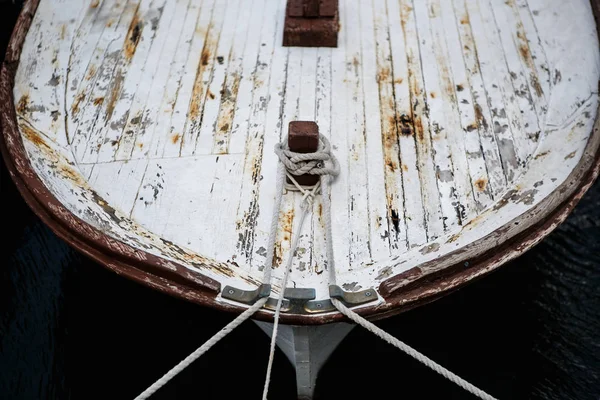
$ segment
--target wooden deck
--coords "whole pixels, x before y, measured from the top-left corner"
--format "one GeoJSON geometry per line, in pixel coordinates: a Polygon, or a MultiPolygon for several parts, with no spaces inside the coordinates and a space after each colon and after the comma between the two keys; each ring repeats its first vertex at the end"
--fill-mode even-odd
{"type": "MultiPolygon", "coordinates": [[[[596,156],[597,138],[588,142],[597,113],[599,63],[596,25],[587,1],[519,0],[394,0],[340,1],[339,48],[293,48],[281,46],[285,0],[90,0],[41,0],[23,48],[13,91],[19,127],[30,162],[48,189],[70,212],[112,239],[161,258],[166,269],[175,263],[220,283],[251,289],[261,280],[275,189],[275,144],[284,138],[289,120],[314,120],[332,143],[343,170],[332,191],[334,249],[339,282],[348,291],[381,286],[380,293],[391,293],[421,276],[476,257],[482,252],[499,245],[538,222],[540,212],[529,214],[544,200],[557,207],[556,191],[584,159],[596,156]]],[[[318,298],[328,298],[321,199],[317,200],[294,261],[293,286],[317,288],[318,298]]],[[[289,192],[285,197],[276,249],[276,267],[287,259],[300,196],[289,192]]],[[[273,274],[277,281],[283,274],[278,267],[273,274]]]]}

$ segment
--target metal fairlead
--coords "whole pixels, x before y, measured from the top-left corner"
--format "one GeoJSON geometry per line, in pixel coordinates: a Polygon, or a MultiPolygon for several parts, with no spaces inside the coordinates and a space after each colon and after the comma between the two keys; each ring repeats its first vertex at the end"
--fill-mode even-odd
{"type": "MultiPolygon", "coordinates": [[[[281,313],[304,314],[316,314],[337,311],[330,299],[316,301],[316,291],[312,288],[287,288],[284,292],[284,297],[281,308],[281,313]]],[[[331,285],[329,288],[330,297],[338,299],[348,307],[353,307],[375,301],[377,301],[378,297],[374,289],[368,289],[356,292],[349,292],[336,285],[331,285]]],[[[272,286],[263,284],[258,289],[246,291],[227,286],[223,290],[221,296],[226,299],[250,305],[255,303],[258,299],[269,296],[271,287],[272,286]]],[[[270,297],[264,306],[267,310],[275,311],[277,303],[277,298],[270,297]]]]}

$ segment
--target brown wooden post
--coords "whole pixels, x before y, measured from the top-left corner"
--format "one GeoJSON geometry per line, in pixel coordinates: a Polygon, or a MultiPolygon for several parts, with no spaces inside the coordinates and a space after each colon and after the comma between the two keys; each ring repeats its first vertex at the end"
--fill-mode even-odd
{"type": "Polygon", "coordinates": [[[287,5],[283,41],[283,46],[318,47],[337,47],[339,24],[338,0],[287,0],[287,5]]]}
{"type": "Polygon", "coordinates": [[[320,5],[320,0],[303,0],[304,10],[304,17],[319,17],[320,15],[319,11],[320,5]]]}
{"type": "MultiPolygon", "coordinates": [[[[319,129],[317,124],[312,121],[291,121],[289,125],[288,142],[289,150],[300,153],[311,153],[317,151],[319,143],[319,129]]],[[[313,175],[303,175],[294,177],[300,185],[305,185],[310,186],[316,184],[319,180],[319,176],[313,175]]],[[[291,183],[289,179],[287,183],[291,183]]]]}

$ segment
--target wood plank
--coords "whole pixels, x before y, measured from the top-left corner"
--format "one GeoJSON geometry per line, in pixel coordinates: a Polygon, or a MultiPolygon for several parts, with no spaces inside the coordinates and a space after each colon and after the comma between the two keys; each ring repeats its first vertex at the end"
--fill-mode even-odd
{"type": "MultiPolygon", "coordinates": [[[[485,160],[488,177],[488,181],[485,187],[494,198],[503,192],[507,183],[496,139],[493,130],[492,117],[479,63],[478,56],[468,11],[464,0],[454,0],[454,12],[456,16],[458,29],[466,71],[468,85],[460,87],[468,97],[464,99],[472,105],[475,116],[482,154],[485,160]]],[[[474,155],[479,158],[479,153],[474,155]]]]}
{"type": "Polygon", "coordinates": [[[170,118],[170,125],[168,128],[168,139],[165,143],[162,156],[167,158],[180,156],[183,135],[187,119],[189,107],[192,99],[194,83],[196,78],[198,65],[201,62],[202,54],[207,34],[208,22],[212,15],[213,1],[203,1],[199,7],[196,1],[191,3],[197,7],[192,8],[191,14],[196,17],[193,26],[190,18],[190,26],[186,26],[184,35],[188,38],[176,54],[177,71],[171,76],[177,77],[173,86],[177,88],[171,104],[172,112],[170,118]]]}
{"type": "Polygon", "coordinates": [[[157,135],[163,137],[167,136],[167,129],[157,131],[157,127],[162,127],[159,121],[168,119],[164,117],[164,110],[168,110],[171,108],[164,103],[168,82],[172,67],[172,62],[179,44],[183,26],[180,22],[187,13],[188,0],[177,0],[171,22],[167,32],[166,31],[167,39],[164,44],[153,78],[148,98],[145,105],[140,128],[135,138],[135,143],[132,150],[131,159],[146,158],[152,154],[152,147],[157,135]]]}
{"type": "Polygon", "coordinates": [[[145,116],[144,112],[147,103],[151,95],[150,91],[161,57],[164,47],[168,40],[168,33],[175,10],[174,3],[167,3],[163,11],[157,30],[155,38],[151,45],[150,50],[143,69],[140,71],[142,76],[140,81],[146,83],[138,86],[132,101],[122,133],[119,137],[115,154],[115,160],[126,160],[130,159],[136,142],[138,133],[145,128],[142,122],[145,116]]]}
{"type": "Polygon", "coordinates": [[[415,142],[417,164],[421,183],[421,191],[422,203],[425,209],[425,222],[428,240],[440,237],[444,232],[444,225],[437,183],[436,172],[432,151],[432,142],[430,134],[430,119],[427,104],[427,95],[425,91],[424,75],[419,44],[420,37],[417,28],[415,11],[412,0],[400,0],[401,25],[404,33],[408,72],[407,77],[409,84],[411,106],[408,118],[412,127],[411,139],[415,142]]]}
{"type": "Polygon", "coordinates": [[[131,211],[135,203],[138,189],[143,178],[147,163],[146,160],[133,160],[131,161],[123,161],[95,164],[89,176],[88,181],[89,185],[103,198],[113,207],[128,215],[131,211]],[[114,190],[115,186],[121,190],[114,190]]]}
{"type": "MultiPolygon", "coordinates": [[[[515,12],[515,18],[518,15],[520,25],[517,25],[518,38],[521,44],[528,47],[530,56],[527,62],[531,72],[536,74],[529,77],[530,83],[534,88],[539,84],[541,87],[541,92],[545,99],[545,106],[538,110],[541,120],[547,111],[549,96],[552,88],[551,75],[549,61],[543,44],[538,32],[538,29],[533,19],[532,10],[531,12],[528,0],[515,0],[513,7],[513,12],[515,12]]],[[[537,95],[539,90],[535,89],[537,95]]]]}
{"type": "MultiPolygon", "coordinates": [[[[251,106],[250,113],[247,123],[248,128],[247,135],[236,139],[245,142],[245,147],[234,141],[233,133],[230,151],[237,147],[245,150],[243,184],[240,193],[236,219],[239,229],[238,254],[245,264],[249,264],[252,258],[253,248],[254,230],[256,226],[256,219],[259,212],[259,183],[261,179],[263,168],[274,168],[263,164],[265,127],[271,72],[274,50],[285,11],[284,6],[275,2],[268,2],[263,9],[262,19],[257,27],[261,30],[249,33],[257,37],[258,57],[253,61],[256,65],[253,75],[252,88],[247,89],[252,95],[248,102],[251,106]],[[278,23],[267,23],[274,20],[278,23]]],[[[273,151],[269,149],[265,151],[273,151]]],[[[235,154],[235,150],[231,152],[235,154]]]]}
{"type": "MultiPolygon", "coordinates": [[[[195,154],[209,154],[213,152],[213,146],[219,131],[218,122],[219,112],[227,80],[229,58],[235,44],[236,30],[223,26],[215,56],[216,62],[213,62],[213,72],[208,85],[208,89],[201,121],[200,131],[195,151],[195,154]]],[[[225,11],[224,24],[228,24],[235,20],[235,25],[243,25],[242,21],[246,19],[244,15],[239,13],[241,7],[230,0],[225,11]]]]}
{"type": "MultiPolygon", "coordinates": [[[[331,139],[334,134],[332,130],[333,123],[332,118],[332,73],[331,69],[332,61],[332,48],[318,48],[317,53],[316,80],[316,89],[315,120],[319,126],[320,135],[327,137],[331,144],[331,139]]],[[[307,274],[315,275],[319,271],[323,271],[329,267],[326,252],[326,237],[324,225],[324,213],[322,196],[317,196],[313,205],[312,213],[313,213],[311,230],[313,243],[312,248],[311,262],[308,266],[307,274]]],[[[332,149],[334,155],[339,158],[340,154],[336,151],[332,149]]],[[[332,186],[336,185],[335,180],[332,186]]]]}
{"type": "Polygon", "coordinates": [[[432,156],[436,171],[436,177],[445,229],[453,230],[460,225],[463,216],[465,204],[464,197],[460,197],[465,188],[460,185],[463,181],[465,171],[461,171],[453,166],[450,146],[451,138],[457,128],[453,125],[453,121],[448,121],[445,105],[446,101],[442,96],[443,84],[440,80],[440,69],[444,69],[444,65],[439,65],[441,56],[436,53],[436,47],[439,54],[439,47],[436,43],[436,39],[432,33],[433,26],[437,23],[431,20],[436,18],[439,12],[436,8],[431,9],[428,4],[417,1],[414,5],[415,14],[420,44],[426,100],[429,112],[432,156]]]}
{"type": "Polygon", "coordinates": [[[209,92],[209,83],[215,69],[215,65],[218,65],[216,53],[225,18],[228,1],[216,1],[210,22],[208,24],[206,36],[198,66],[187,115],[186,123],[182,139],[180,156],[188,156],[194,154],[198,142],[198,138],[201,132],[201,126],[204,115],[205,106],[213,94],[209,92]]]}
{"type": "MultiPolygon", "coordinates": [[[[387,221],[373,221],[373,222],[385,225],[385,233],[389,241],[390,253],[394,255],[404,252],[408,248],[407,229],[407,217],[405,209],[404,183],[402,173],[402,164],[400,160],[400,149],[397,124],[398,116],[396,112],[396,96],[394,84],[395,74],[390,39],[388,11],[386,0],[377,0],[373,2],[375,18],[375,46],[376,55],[372,55],[377,64],[377,70],[375,74],[379,92],[377,105],[379,108],[381,132],[381,142],[383,149],[382,155],[385,186],[383,190],[386,198],[387,212],[387,221]]],[[[399,13],[395,16],[399,19],[399,13]]]]}
{"type": "MultiPolygon", "coordinates": [[[[340,166],[340,174],[332,184],[331,194],[332,241],[334,248],[334,259],[336,272],[347,271],[350,267],[350,249],[351,241],[348,227],[350,203],[349,198],[349,161],[347,155],[349,122],[347,117],[348,97],[350,90],[346,80],[346,72],[349,67],[346,63],[348,56],[349,30],[342,28],[339,34],[339,47],[331,50],[331,132],[329,137],[332,147],[332,151],[336,153],[340,166]]],[[[348,25],[346,7],[340,7],[340,22],[343,27],[348,25]]],[[[332,264],[327,266],[332,269],[332,264]]]]}
{"type": "Polygon", "coordinates": [[[68,64],[69,72],[65,80],[66,86],[65,90],[66,108],[68,115],[66,131],[70,144],[78,122],[77,116],[85,105],[87,96],[92,87],[97,72],[101,54],[97,50],[103,33],[107,28],[108,22],[110,13],[114,5],[115,0],[101,0],[96,7],[89,6],[84,16],[78,25],[75,35],[71,43],[70,56],[68,64]]]}
{"type": "MultiPolygon", "coordinates": [[[[353,183],[348,186],[349,215],[346,227],[350,232],[350,255],[349,264],[350,268],[354,268],[371,258],[370,248],[369,199],[366,152],[364,94],[362,79],[362,55],[361,48],[362,34],[360,29],[348,29],[346,41],[346,85],[348,86],[346,116],[348,123],[346,127],[347,141],[348,175],[353,183]]],[[[346,3],[345,26],[357,28],[361,26],[360,6],[358,2],[346,3]]]]}
{"type": "Polygon", "coordinates": [[[378,81],[381,77],[378,62],[378,47],[374,17],[373,2],[360,2],[361,52],[362,75],[360,78],[363,85],[363,103],[365,146],[365,158],[367,178],[367,190],[369,238],[368,243],[371,258],[376,257],[385,257],[390,254],[390,244],[400,241],[404,248],[405,238],[405,229],[400,229],[400,211],[401,203],[394,203],[393,198],[401,198],[394,193],[402,186],[397,186],[399,179],[391,179],[392,182],[387,182],[386,169],[384,165],[384,149],[387,145],[383,136],[389,132],[382,132],[383,126],[377,115],[381,115],[380,86],[378,81]]]}
{"type": "Polygon", "coordinates": [[[188,1],[187,4],[180,6],[179,16],[174,17],[174,21],[184,21],[177,26],[171,28],[173,32],[168,34],[175,36],[179,30],[179,38],[172,52],[166,52],[163,56],[170,65],[161,104],[157,108],[150,148],[147,154],[149,158],[161,158],[165,156],[165,147],[171,148],[174,152],[178,152],[181,142],[181,134],[173,134],[172,129],[173,115],[180,89],[181,80],[182,80],[192,41],[198,20],[200,8],[194,1],[188,1]]]}
{"type": "Polygon", "coordinates": [[[73,115],[77,115],[78,123],[73,133],[73,139],[71,144],[76,160],[82,161],[90,138],[96,128],[96,123],[101,111],[120,53],[127,40],[127,29],[133,21],[139,3],[128,1],[122,9],[119,2],[111,9],[110,18],[115,18],[114,22],[110,20],[107,24],[111,25],[103,33],[98,46],[95,52],[94,61],[98,67],[91,89],[86,96],[85,102],[80,115],[73,110],[73,115]]]}
{"type": "Polygon", "coordinates": [[[249,17],[250,25],[247,36],[248,38],[244,51],[241,76],[238,88],[238,93],[234,115],[227,153],[236,154],[245,152],[246,140],[249,128],[249,120],[251,112],[254,84],[254,74],[257,69],[257,55],[261,46],[260,38],[261,24],[265,21],[264,16],[265,0],[254,0],[252,4],[252,10],[249,17]]]}
{"type": "Polygon", "coordinates": [[[526,38],[518,39],[525,33],[517,31],[518,21],[515,25],[515,14],[508,4],[490,2],[495,26],[499,33],[505,59],[513,89],[508,99],[518,105],[519,113],[513,116],[513,120],[521,118],[521,129],[513,131],[516,147],[525,149],[522,154],[526,161],[536,148],[541,131],[538,114],[545,106],[545,101],[537,73],[534,66],[526,38]],[[533,73],[533,83],[535,83],[535,89],[529,86],[528,77],[533,73]],[[531,65],[529,69],[527,64],[531,65]]]}
{"type": "Polygon", "coordinates": [[[119,84],[115,86],[113,90],[121,86],[120,94],[117,94],[118,90],[114,91],[114,106],[110,118],[105,127],[104,139],[101,144],[96,161],[102,163],[104,163],[115,159],[117,148],[131,109],[133,101],[144,73],[136,73],[132,71],[143,71],[146,63],[150,55],[153,44],[157,34],[158,26],[161,22],[165,0],[154,0],[145,12],[140,13],[145,26],[141,31],[139,42],[134,53],[129,62],[125,64],[121,74],[117,73],[118,78],[116,80],[119,84]]]}
{"type": "Polygon", "coordinates": [[[518,109],[512,101],[505,102],[505,95],[512,91],[512,85],[509,80],[504,59],[498,37],[490,26],[489,12],[480,6],[477,0],[465,0],[468,13],[482,77],[487,99],[491,113],[491,125],[498,145],[503,167],[508,183],[512,182],[518,177],[524,157],[524,147],[517,148],[512,132],[520,128],[520,126],[514,126],[508,115],[514,116],[518,109]]]}
{"type": "MultiPolygon", "coordinates": [[[[113,72],[109,78],[108,86],[103,100],[100,106],[97,118],[87,140],[85,152],[81,158],[81,162],[85,163],[89,163],[97,161],[103,145],[108,146],[113,149],[117,143],[111,138],[106,138],[111,124],[119,125],[117,121],[113,121],[112,119],[118,99],[121,97],[125,78],[137,51],[140,43],[144,39],[148,40],[148,31],[152,32],[151,22],[146,19],[148,10],[152,2],[148,1],[142,1],[138,5],[134,12],[132,20],[127,27],[122,25],[121,30],[128,30],[121,48],[117,47],[119,42],[113,42],[114,47],[114,51],[119,51],[113,72]],[[143,31],[147,31],[145,36],[143,31]]],[[[109,54],[113,52],[109,49],[109,54]]]]}
{"type": "Polygon", "coordinates": [[[239,7],[239,17],[237,22],[232,46],[227,61],[227,72],[223,85],[213,142],[212,149],[212,154],[224,154],[228,152],[231,132],[233,128],[233,122],[235,114],[237,98],[239,91],[240,80],[242,76],[242,71],[245,49],[248,37],[249,19],[244,16],[251,14],[253,1],[243,1],[239,7]]]}
{"type": "Polygon", "coordinates": [[[421,182],[419,173],[415,135],[411,124],[401,123],[401,116],[412,116],[411,95],[409,84],[409,72],[407,59],[406,42],[404,28],[405,24],[401,20],[400,4],[398,0],[386,0],[388,21],[390,53],[392,67],[395,116],[395,122],[398,139],[398,154],[401,172],[403,192],[403,214],[406,227],[407,246],[411,247],[427,241],[427,232],[425,216],[425,209],[421,195],[421,182]],[[401,132],[403,127],[406,133],[401,132]]]}
{"type": "MultiPolygon", "coordinates": [[[[271,68],[271,77],[269,83],[269,93],[264,128],[262,164],[260,174],[262,178],[258,184],[258,209],[262,210],[256,217],[256,225],[253,232],[253,250],[250,255],[252,268],[262,271],[267,262],[266,257],[269,234],[271,225],[276,194],[276,174],[279,160],[274,151],[275,145],[283,140],[287,135],[287,125],[283,112],[286,106],[287,90],[287,79],[289,75],[288,66],[289,48],[281,46],[282,37],[276,37],[273,52],[273,62],[271,68]]],[[[282,11],[280,10],[277,18],[281,18],[282,11]]],[[[243,227],[237,227],[237,231],[242,231],[243,227]]]]}
{"type": "Polygon", "coordinates": [[[439,10],[443,25],[436,30],[437,42],[441,44],[443,57],[447,60],[446,71],[450,72],[445,78],[444,96],[447,100],[446,109],[452,114],[459,129],[451,136],[452,140],[450,145],[454,166],[464,170],[465,175],[462,189],[470,192],[466,200],[468,205],[464,211],[466,216],[462,218],[463,222],[474,217],[491,204],[493,200],[492,193],[489,187],[489,178],[479,134],[479,124],[474,107],[461,44],[457,27],[458,23],[451,1],[441,2],[436,0],[434,4],[439,10]],[[455,120],[458,115],[459,121],[455,120]],[[462,134],[458,135],[460,129],[462,134]]]}

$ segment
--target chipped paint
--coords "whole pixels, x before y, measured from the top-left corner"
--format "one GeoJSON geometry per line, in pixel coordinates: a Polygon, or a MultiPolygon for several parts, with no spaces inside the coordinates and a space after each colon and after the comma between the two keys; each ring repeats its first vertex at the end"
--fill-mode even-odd
{"type": "MultiPolygon", "coordinates": [[[[350,291],[400,277],[400,284],[391,282],[388,291],[409,284],[438,267],[447,255],[495,230],[507,218],[515,218],[536,206],[564,181],[566,170],[585,158],[585,146],[597,99],[574,91],[573,78],[595,81],[584,59],[576,72],[569,65],[553,72],[543,70],[547,58],[566,51],[560,41],[577,39],[565,34],[556,42],[540,40],[551,31],[537,32],[530,18],[554,20],[550,15],[528,17],[523,11],[524,0],[508,4],[457,2],[356,2],[341,9],[344,26],[363,26],[362,30],[340,30],[341,47],[335,50],[278,48],[278,27],[264,21],[278,21],[285,8],[276,2],[264,2],[265,8],[244,4],[238,13],[235,2],[157,2],[119,3],[119,12],[112,16],[95,1],[83,14],[84,22],[54,13],[47,14],[55,23],[34,24],[19,67],[14,104],[20,118],[19,129],[35,172],[64,206],[54,204],[52,210],[65,218],[81,218],[86,235],[105,238],[110,250],[129,255],[146,267],[147,251],[164,262],[161,268],[181,277],[193,272],[225,284],[257,285],[264,259],[275,161],[272,148],[286,133],[287,122],[298,118],[317,120],[323,134],[329,135],[345,175],[333,185],[336,262],[341,286],[350,291]],[[542,132],[535,126],[548,112],[545,98],[550,84],[559,86],[561,98],[556,101],[550,132],[542,132]],[[73,45],[49,46],[48,39],[74,40],[73,45]],[[67,125],[73,145],[64,140],[67,125]],[[221,213],[218,224],[213,222],[215,212],[221,213]],[[159,166],[171,171],[167,179],[159,166]],[[508,17],[514,24],[498,24],[508,17]],[[416,266],[435,261],[434,267],[416,266]]],[[[297,286],[316,287],[320,296],[327,296],[323,238],[323,204],[316,202],[312,219],[301,235],[293,279],[297,286]]],[[[287,259],[299,203],[296,195],[287,193],[273,262],[278,266],[287,259]]],[[[500,227],[497,235],[514,235],[508,227],[500,227]]],[[[26,171],[24,160],[16,160],[18,171],[26,171]]],[[[520,219],[518,229],[530,222],[520,219]]],[[[174,284],[180,296],[186,291],[174,284]]]]}

